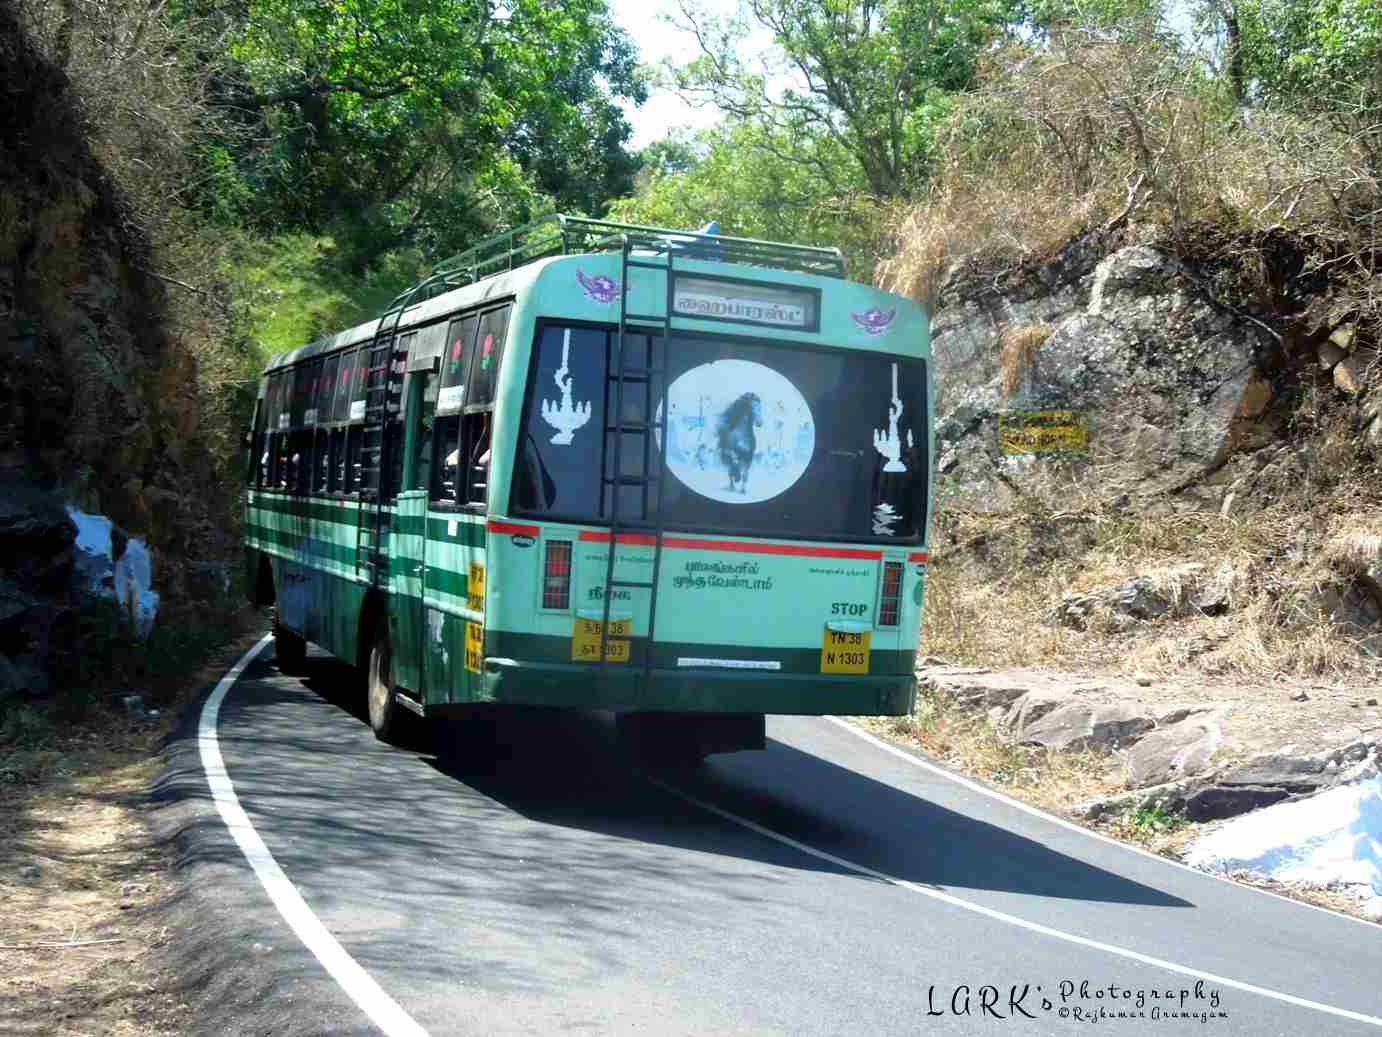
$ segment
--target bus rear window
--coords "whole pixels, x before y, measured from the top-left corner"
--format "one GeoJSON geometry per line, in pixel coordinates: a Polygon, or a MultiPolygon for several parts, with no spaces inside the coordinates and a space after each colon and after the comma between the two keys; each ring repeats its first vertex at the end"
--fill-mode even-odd
{"type": "MultiPolygon", "coordinates": [[[[667,473],[661,495],[664,525],[676,529],[844,540],[918,540],[923,532],[928,471],[925,361],[889,354],[682,334],[672,339],[668,372],[667,473]]],[[[656,521],[657,487],[639,485],[640,477],[656,474],[659,436],[640,427],[663,409],[659,385],[645,395],[643,382],[626,381],[622,432],[612,419],[617,385],[610,376],[617,333],[547,323],[539,331],[515,470],[512,509],[517,513],[584,521],[610,521],[617,485],[619,521],[637,524],[656,521]],[[615,436],[621,436],[619,472],[614,472],[615,436]]],[[[626,367],[646,368],[662,362],[660,339],[626,335],[626,367]]]]}

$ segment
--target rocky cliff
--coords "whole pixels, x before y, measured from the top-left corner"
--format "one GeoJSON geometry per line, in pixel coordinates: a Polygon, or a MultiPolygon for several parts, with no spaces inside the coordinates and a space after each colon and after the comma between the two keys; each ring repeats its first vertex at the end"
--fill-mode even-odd
{"type": "Polygon", "coordinates": [[[1378,386],[1377,342],[1345,312],[1331,312],[1328,280],[1302,276],[1298,259],[1273,272],[1270,305],[1234,306],[1215,292],[1216,272],[1156,241],[1120,245],[1093,235],[1074,241],[1050,261],[997,279],[958,265],[942,285],[932,324],[938,391],[940,491],[954,507],[1007,511],[1021,492],[1048,483],[1083,483],[1100,494],[1156,511],[1234,508],[1252,497],[1263,503],[1301,490],[1310,475],[1336,477],[1347,472],[1323,472],[1310,451],[1324,446],[1299,426],[1298,411],[1312,389],[1326,393],[1317,402],[1343,421],[1336,436],[1355,437],[1361,479],[1368,460],[1382,459],[1382,387],[1378,386]],[[1073,408],[1089,416],[1090,448],[1081,454],[1003,455],[998,448],[997,423],[1005,412],[1073,408]]]}
{"type": "Polygon", "coordinates": [[[228,545],[226,495],[217,478],[225,463],[206,449],[195,362],[186,344],[166,330],[164,286],[150,273],[152,249],[127,219],[126,205],[87,144],[88,133],[66,75],[42,57],[22,32],[10,3],[0,0],[0,344],[5,352],[0,374],[0,703],[17,692],[44,693],[54,664],[77,647],[73,615],[79,596],[72,554],[77,533],[68,508],[108,516],[115,524],[112,552],[121,554],[129,537],[144,537],[152,547],[156,578],[167,597],[188,597],[188,562],[222,556],[228,545]]]}

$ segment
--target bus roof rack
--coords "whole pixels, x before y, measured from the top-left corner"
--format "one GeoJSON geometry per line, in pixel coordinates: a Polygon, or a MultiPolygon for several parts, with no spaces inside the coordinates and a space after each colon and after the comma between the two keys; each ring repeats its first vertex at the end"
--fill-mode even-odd
{"type": "Polygon", "coordinates": [[[846,264],[840,250],[661,228],[638,226],[554,213],[529,224],[487,238],[471,248],[440,263],[425,282],[398,295],[390,309],[407,300],[407,304],[500,274],[550,256],[622,251],[626,239],[631,249],[656,254],[674,253],[679,256],[844,278],[846,264]]]}

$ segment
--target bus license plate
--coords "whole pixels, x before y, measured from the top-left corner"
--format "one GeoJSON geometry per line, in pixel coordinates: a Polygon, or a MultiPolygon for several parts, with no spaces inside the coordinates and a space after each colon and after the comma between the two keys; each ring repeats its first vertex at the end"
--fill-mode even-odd
{"type": "MultiPolygon", "coordinates": [[[[572,660],[582,662],[599,662],[602,622],[577,618],[575,622],[572,643],[572,660]]],[[[609,638],[606,644],[606,660],[610,662],[628,662],[630,657],[630,642],[626,639],[631,631],[631,619],[610,621],[609,638]]]]}
{"type": "Polygon", "coordinates": [[[869,673],[869,647],[871,632],[846,632],[826,628],[823,638],[821,656],[821,673],[865,674],[869,673]]]}
{"type": "Polygon", "coordinates": [[[471,622],[466,622],[464,643],[465,655],[465,667],[468,671],[476,673],[482,672],[484,655],[483,632],[482,625],[471,622]]]}

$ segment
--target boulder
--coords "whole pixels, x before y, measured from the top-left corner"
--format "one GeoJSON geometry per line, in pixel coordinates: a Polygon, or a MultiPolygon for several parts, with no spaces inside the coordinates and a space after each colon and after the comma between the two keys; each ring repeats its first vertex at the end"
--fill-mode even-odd
{"type": "Polygon", "coordinates": [[[1330,759],[1327,754],[1305,756],[1282,753],[1271,753],[1256,757],[1228,771],[1217,779],[1217,785],[1228,787],[1270,787],[1292,793],[1313,792],[1332,784],[1337,773],[1329,770],[1330,759]]]}
{"type": "Polygon", "coordinates": [[[1139,707],[1125,703],[1098,704],[1078,702],[1069,702],[1047,713],[1016,734],[1020,744],[1037,745],[1056,750],[1079,750],[1094,747],[1109,749],[1130,744],[1155,727],[1155,720],[1139,707]]]}
{"type": "Polygon", "coordinates": [[[1376,362],[1376,354],[1361,351],[1350,354],[1333,367],[1333,380],[1337,389],[1350,395],[1356,395],[1364,388],[1370,367],[1376,362]]]}
{"type": "Polygon", "coordinates": [[[1003,725],[1021,740],[1022,733],[1030,726],[1045,716],[1069,702],[1069,696],[1038,691],[1032,691],[1024,694],[1014,702],[1005,715],[1003,725]]]}
{"type": "Polygon", "coordinates": [[[1346,353],[1352,350],[1354,340],[1356,333],[1356,324],[1344,324],[1333,329],[1329,337],[1329,343],[1342,352],[1346,353]]]}
{"type": "Polygon", "coordinates": [[[1343,359],[1348,355],[1348,351],[1331,342],[1324,342],[1318,349],[1317,353],[1321,370],[1328,372],[1343,359]]]}
{"type": "Polygon", "coordinates": [[[16,575],[20,582],[30,588],[48,586],[61,581],[70,565],[70,550],[76,536],[76,530],[59,496],[24,482],[0,481],[0,567],[16,575]]]}
{"type": "Polygon", "coordinates": [[[1127,753],[1125,763],[1129,781],[1136,786],[1156,785],[1200,774],[1206,770],[1212,755],[1221,742],[1222,735],[1216,716],[1200,714],[1157,729],[1142,737],[1127,753]]]}
{"type": "Polygon", "coordinates": [[[1193,789],[1188,782],[1169,782],[1163,784],[1137,789],[1107,797],[1092,799],[1073,808],[1076,815],[1088,820],[1095,820],[1108,814],[1132,810],[1159,808],[1169,813],[1177,813],[1183,810],[1186,798],[1193,789]]]}
{"type": "Polygon", "coordinates": [[[1185,799],[1184,814],[1187,819],[1193,821],[1208,821],[1228,818],[1287,799],[1291,795],[1286,789],[1255,786],[1233,786],[1211,785],[1194,791],[1185,799]]]}

